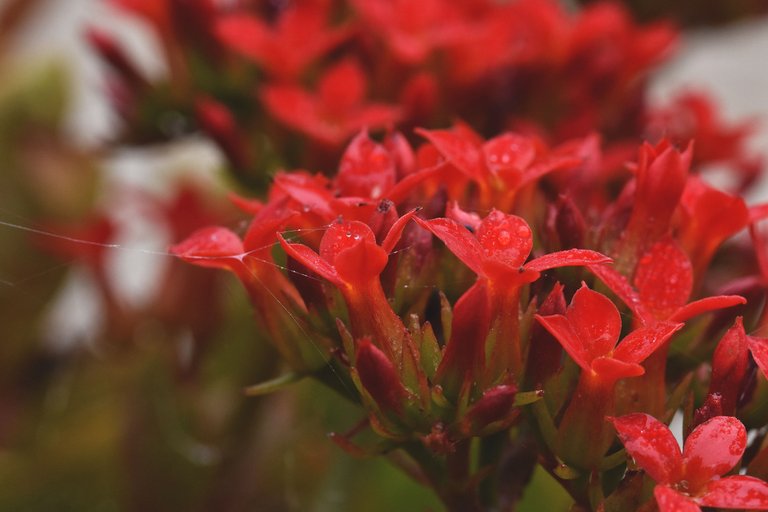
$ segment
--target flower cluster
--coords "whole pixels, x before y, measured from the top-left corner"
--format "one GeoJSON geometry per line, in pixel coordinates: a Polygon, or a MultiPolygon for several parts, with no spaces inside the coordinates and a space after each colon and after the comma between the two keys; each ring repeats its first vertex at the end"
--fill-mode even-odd
{"type": "Polygon", "coordinates": [[[285,374],[248,390],[257,395],[299,378],[312,377],[361,406],[366,420],[348,434],[332,437],[341,447],[357,455],[406,452],[408,471],[433,487],[449,509],[470,511],[514,506],[538,466],[563,487],[580,508],[596,510],[694,510],[705,507],[768,509],[768,450],[765,446],[768,342],[750,334],[767,327],[768,257],[759,224],[768,214],[766,205],[748,206],[740,196],[760,174],[762,163],[744,148],[752,125],[727,126],[704,96],[689,93],[665,108],[648,108],[644,96],[646,76],[674,47],[677,31],[667,23],[639,26],[615,3],[597,3],[573,13],[550,0],[492,1],[311,0],[273,3],[243,2],[226,9],[209,0],[114,0],[119,7],[144,17],[155,29],[170,70],[165,80],[149,80],[109,36],[92,30],[89,40],[115,72],[112,99],[125,120],[125,139],[144,141],[174,135],[161,121],[173,112],[217,142],[236,178],[260,197],[231,197],[251,222],[240,232],[221,226],[203,227],[172,247],[173,254],[192,264],[232,271],[245,287],[261,330],[279,355],[285,374]],[[718,190],[701,176],[709,164],[725,165],[733,173],[732,190],[718,190]],[[680,411],[684,421],[685,447],[682,453],[665,425],[680,411]],[[747,228],[751,240],[733,238],[747,228]],[[747,428],[758,433],[748,444],[747,428]]]}
{"type": "MultiPolygon", "coordinates": [[[[749,364],[749,349],[762,368],[765,351],[762,340],[746,336],[740,319],[717,346],[710,379],[697,370],[703,355],[716,348],[711,335],[747,301],[737,294],[703,295],[713,256],[724,240],[761,217],[761,208],[748,209],[740,198],[713,189],[691,173],[692,149],[679,150],[666,141],[641,146],[629,171],[605,167],[599,146],[588,138],[549,147],[536,137],[510,132],[485,140],[462,122],[447,130],[416,130],[425,141],[414,151],[396,131],[378,143],[362,131],[346,149],[334,177],[300,171],[278,173],[266,201],[236,200],[255,216],[244,238],[225,228],[205,228],[172,249],[190,263],[232,270],[246,286],[261,323],[294,374],[318,376],[361,402],[381,443],[365,449],[349,438],[336,437],[340,444],[357,453],[402,448],[447,464],[429,479],[444,496],[456,485],[447,469],[472,440],[507,430],[511,446],[537,442],[543,466],[559,476],[576,499],[594,499],[588,482],[624,460],[607,417],[640,412],[667,419],[691,390],[709,383],[709,401],[694,415],[698,422],[741,411],[744,403],[763,400],[749,364]],[[700,210],[714,207],[716,200],[735,213],[721,226],[700,226],[700,210]],[[625,185],[615,197],[599,186],[608,176],[621,176],[625,185]]],[[[626,415],[613,421],[630,455],[636,456],[628,442],[637,438],[619,427],[626,415]]],[[[750,503],[768,504],[768,497],[750,503]]]]}

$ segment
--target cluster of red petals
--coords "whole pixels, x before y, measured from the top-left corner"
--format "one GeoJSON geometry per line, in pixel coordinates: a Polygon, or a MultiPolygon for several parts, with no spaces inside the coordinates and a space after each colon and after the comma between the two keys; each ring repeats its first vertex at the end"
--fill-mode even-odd
{"type": "Polygon", "coordinates": [[[682,452],[674,436],[666,425],[646,414],[636,413],[610,419],[628,453],[635,461],[657,484],[654,490],[655,499],[661,512],[700,511],[702,507],[711,507],[733,509],[768,510],[768,484],[754,477],[740,475],[724,476],[738,464],[747,446],[747,433],[743,425],[738,419],[728,416],[716,416],[696,427],[686,439],[682,452]]]}

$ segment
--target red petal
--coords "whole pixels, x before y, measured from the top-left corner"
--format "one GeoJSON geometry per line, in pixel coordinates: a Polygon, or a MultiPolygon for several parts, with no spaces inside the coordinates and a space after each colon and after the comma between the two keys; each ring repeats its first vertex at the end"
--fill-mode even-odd
{"type": "Polygon", "coordinates": [[[530,253],[533,243],[531,230],[526,221],[519,217],[506,214],[494,209],[481,222],[476,232],[476,237],[483,250],[483,267],[488,271],[491,267],[504,273],[513,272],[517,273],[519,268],[525,261],[530,253]]]}
{"type": "Polygon", "coordinates": [[[672,314],[669,318],[670,321],[677,322],[683,322],[691,318],[714,310],[727,308],[747,303],[746,298],[736,295],[721,296],[709,297],[686,304],[672,314]]]}
{"type": "Polygon", "coordinates": [[[482,155],[481,150],[474,142],[467,138],[448,130],[432,130],[416,129],[415,132],[429,140],[444,158],[469,177],[476,180],[482,180],[486,170],[481,159],[482,155]]]}
{"type": "Polygon", "coordinates": [[[317,179],[307,173],[280,173],[275,176],[274,181],[274,185],[285,192],[292,199],[304,208],[310,208],[318,213],[330,221],[336,215],[330,205],[333,200],[333,195],[326,187],[326,179],[317,179]]]}
{"type": "Polygon", "coordinates": [[[617,359],[609,357],[596,357],[591,364],[591,371],[595,372],[604,383],[614,383],[620,379],[627,378],[642,376],[645,372],[643,367],[636,363],[630,363],[617,359]]]}
{"type": "Polygon", "coordinates": [[[334,183],[342,195],[378,199],[394,186],[396,178],[395,169],[395,163],[389,152],[381,145],[376,143],[369,138],[367,131],[363,130],[348,145],[341,160],[334,183]]]}
{"type": "Polygon", "coordinates": [[[734,417],[726,416],[719,416],[709,420],[695,428],[685,441],[683,452],[683,462],[685,469],[685,478],[694,489],[703,484],[730,471],[740,460],[746,447],[747,439],[746,430],[742,423],[734,417]]]}
{"type": "Polygon", "coordinates": [[[363,102],[367,85],[367,80],[359,64],[354,59],[345,59],[327,70],[318,83],[318,93],[323,107],[333,116],[337,115],[342,116],[346,115],[353,109],[363,102]]]}
{"type": "Polygon", "coordinates": [[[277,234],[281,245],[288,255],[296,260],[325,279],[338,286],[342,286],[344,283],[341,279],[333,266],[308,247],[301,244],[290,244],[283,238],[281,234],[277,234]]]}
{"type": "Polygon", "coordinates": [[[319,256],[334,267],[337,274],[348,284],[361,284],[379,275],[386,265],[388,258],[387,253],[377,245],[374,235],[369,226],[359,221],[333,223],[324,234],[320,244],[319,256]]]}
{"type": "Polygon", "coordinates": [[[650,309],[657,319],[667,318],[675,311],[686,303],[691,292],[693,283],[693,273],[691,263],[687,256],[670,237],[666,237],[652,246],[640,259],[635,270],[634,283],[643,304],[650,309]]]}
{"type": "Polygon", "coordinates": [[[650,415],[643,413],[634,413],[624,416],[610,419],[616,429],[619,438],[628,453],[636,462],[656,483],[665,484],[674,483],[678,481],[682,474],[682,458],[679,446],[676,439],[667,426],[650,415]]]}
{"type": "Polygon", "coordinates": [[[497,174],[507,173],[512,172],[518,175],[522,175],[522,171],[528,167],[533,161],[536,155],[536,149],[530,138],[518,134],[510,133],[506,133],[489,140],[483,147],[483,151],[487,168],[497,174]]]}
{"type": "Polygon", "coordinates": [[[579,249],[570,249],[547,254],[537,258],[525,264],[525,268],[529,270],[540,271],[567,266],[585,266],[612,263],[612,259],[598,252],[589,250],[579,249]]]}
{"type": "Polygon", "coordinates": [[[446,218],[439,218],[426,221],[414,216],[414,219],[418,224],[431,232],[441,240],[453,254],[457,256],[460,260],[478,275],[484,275],[482,256],[483,251],[482,247],[476,238],[472,235],[468,229],[454,221],[446,218]]]}
{"type": "Polygon", "coordinates": [[[243,55],[260,63],[267,57],[266,46],[269,35],[267,28],[259,18],[245,14],[240,13],[224,16],[216,22],[215,33],[223,44],[243,55]]]}
{"type": "Polygon", "coordinates": [[[734,509],[761,510],[768,510],[768,484],[758,478],[747,476],[735,475],[710,482],[707,486],[704,494],[696,499],[701,506],[734,509]]]}
{"type": "Polygon", "coordinates": [[[701,508],[695,503],[687,497],[670,488],[663,485],[657,485],[654,490],[654,495],[660,512],[701,512],[701,508]]]}
{"type": "Polygon", "coordinates": [[[605,296],[588,288],[585,284],[576,292],[566,313],[566,317],[578,339],[584,352],[590,361],[595,358],[608,355],[613,351],[621,331],[621,320],[619,312],[615,305],[605,296]]]}
{"type": "Polygon", "coordinates": [[[241,266],[241,261],[244,251],[242,242],[236,234],[226,228],[218,227],[208,227],[196,231],[185,240],[171,247],[170,252],[188,262],[200,266],[233,270],[241,266]]]}
{"type": "Polygon", "coordinates": [[[386,252],[374,242],[364,240],[360,240],[353,246],[340,251],[335,258],[334,265],[339,276],[347,283],[354,286],[364,286],[372,280],[377,278],[385,268],[388,261],[388,256],[386,252]]]}
{"type": "Polygon", "coordinates": [[[574,331],[568,319],[563,315],[552,315],[546,316],[536,315],[535,317],[544,328],[557,339],[572,359],[585,371],[591,371],[591,366],[592,358],[586,352],[582,341],[574,331]]]}
{"type": "Polygon", "coordinates": [[[638,294],[626,278],[612,267],[604,265],[596,265],[587,267],[601,280],[607,285],[609,289],[621,299],[643,323],[653,322],[654,320],[651,314],[642,303],[638,294]]]}
{"type": "Polygon", "coordinates": [[[623,339],[614,352],[614,357],[626,362],[637,363],[641,363],[668,340],[673,334],[682,328],[685,324],[660,323],[650,327],[637,329],[630,333],[623,339]]]}
{"type": "Polygon", "coordinates": [[[406,225],[415,215],[420,209],[414,209],[397,219],[390,228],[386,236],[382,242],[381,247],[387,254],[392,252],[400,239],[403,231],[406,225]]]}
{"type": "Polygon", "coordinates": [[[747,338],[749,349],[756,363],[766,378],[768,378],[768,339],[749,336],[747,338]]]}

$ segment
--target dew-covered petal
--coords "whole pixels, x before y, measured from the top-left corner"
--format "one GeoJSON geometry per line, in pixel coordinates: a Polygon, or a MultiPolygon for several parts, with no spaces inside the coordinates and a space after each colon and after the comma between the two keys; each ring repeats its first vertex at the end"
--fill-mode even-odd
{"type": "Polygon", "coordinates": [[[738,462],[742,456],[746,447],[747,439],[746,430],[742,423],[734,417],[726,416],[717,416],[699,425],[686,439],[683,452],[683,460],[685,471],[685,479],[695,488],[731,470],[738,462]]]}
{"type": "Polygon", "coordinates": [[[542,272],[541,271],[567,266],[587,266],[611,263],[612,259],[598,252],[584,249],[568,249],[570,250],[560,251],[543,255],[525,264],[526,269],[542,272]]]}
{"type": "Polygon", "coordinates": [[[590,360],[602,356],[606,356],[612,352],[621,332],[621,320],[619,312],[615,305],[605,296],[588,288],[585,284],[573,296],[571,303],[566,312],[566,316],[571,327],[578,338],[583,350],[588,356],[590,360]]]}
{"type": "Polygon", "coordinates": [[[649,356],[665,343],[673,334],[682,328],[685,325],[681,323],[675,324],[666,322],[657,324],[651,327],[641,328],[635,330],[628,334],[619,344],[614,353],[614,357],[626,362],[637,363],[641,363],[649,356]]]}
{"type": "Polygon", "coordinates": [[[190,263],[203,267],[220,268],[232,270],[240,264],[239,259],[244,251],[242,242],[238,235],[226,228],[214,226],[200,229],[194,232],[186,239],[170,248],[171,253],[190,263]]]}
{"type": "Polygon", "coordinates": [[[432,219],[427,221],[414,216],[414,219],[418,224],[431,232],[441,240],[453,254],[457,256],[460,260],[478,275],[484,275],[482,263],[482,247],[475,237],[467,228],[452,220],[445,218],[432,219]]]}
{"type": "Polygon", "coordinates": [[[712,481],[707,485],[703,494],[695,499],[701,506],[722,508],[754,510],[768,510],[768,484],[760,479],[751,476],[735,475],[712,481]]]}
{"type": "Polygon", "coordinates": [[[647,474],[655,481],[660,484],[677,483],[682,471],[682,458],[679,446],[676,439],[667,426],[650,415],[643,413],[634,413],[625,416],[610,418],[626,451],[647,474]]]}
{"type": "Polygon", "coordinates": [[[636,268],[634,283],[643,304],[651,310],[655,317],[660,319],[667,318],[675,311],[686,303],[691,293],[693,282],[693,274],[691,262],[687,256],[671,237],[665,237],[650,248],[640,259],[636,268]]]}
{"type": "Polygon", "coordinates": [[[497,269],[517,272],[518,268],[524,263],[531,251],[533,244],[532,232],[526,221],[519,217],[503,213],[494,209],[482,220],[475,235],[483,250],[482,256],[486,267],[491,266],[497,269]]]}
{"type": "Polygon", "coordinates": [[[477,180],[482,179],[485,169],[484,163],[481,159],[482,155],[480,149],[475,142],[463,134],[455,133],[449,130],[431,130],[415,129],[416,133],[426,138],[446,160],[470,178],[477,180]]]}

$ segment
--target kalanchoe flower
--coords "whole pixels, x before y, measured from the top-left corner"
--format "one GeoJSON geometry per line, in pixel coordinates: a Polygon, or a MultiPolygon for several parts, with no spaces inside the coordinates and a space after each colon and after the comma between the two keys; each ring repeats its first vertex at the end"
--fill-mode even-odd
{"type": "Polygon", "coordinates": [[[654,496],[661,512],[700,511],[702,506],[731,509],[768,510],[768,484],[754,477],[738,475],[722,477],[737,465],[745,450],[747,442],[746,430],[737,418],[726,416],[717,416],[700,425],[687,437],[682,453],[676,440],[668,427],[651,416],[643,413],[636,413],[616,418],[610,418],[627,452],[655,483],[654,496]]]}
{"type": "Polygon", "coordinates": [[[270,25],[258,17],[245,13],[234,13],[221,17],[216,24],[216,34],[223,44],[259,64],[271,75],[282,80],[291,81],[297,80],[310,64],[344,41],[351,34],[346,27],[332,28],[328,26],[328,2],[295,2],[282,11],[277,19],[270,25]]]}
{"type": "Polygon", "coordinates": [[[578,385],[561,421],[558,432],[558,455],[567,463],[583,469],[593,469],[597,467],[611,440],[610,433],[605,427],[603,417],[613,413],[614,389],[618,379],[641,376],[645,370],[640,364],[681,328],[682,324],[664,322],[634,330],[617,345],[621,329],[621,319],[617,308],[607,297],[583,285],[574,295],[565,315],[536,316],[537,320],[558,340],[569,355],[582,369],[578,385]],[[574,443],[572,439],[591,439],[590,443],[574,443]]]}
{"type": "Polygon", "coordinates": [[[346,302],[353,335],[356,339],[369,338],[387,357],[395,366],[403,382],[415,392],[423,391],[425,384],[424,376],[418,365],[418,352],[405,326],[392,309],[383,291],[380,276],[388,261],[388,256],[399,239],[406,224],[415,214],[415,210],[399,218],[393,225],[380,245],[376,241],[375,235],[369,226],[359,221],[335,221],[326,231],[321,240],[319,254],[303,244],[290,243],[280,234],[279,239],[287,254],[338,288],[346,302]]]}
{"type": "Polygon", "coordinates": [[[510,371],[518,378],[522,378],[523,363],[518,329],[519,293],[521,287],[538,279],[542,271],[560,267],[608,263],[610,259],[594,251],[576,249],[548,254],[525,263],[533,247],[533,234],[527,223],[520,217],[506,214],[494,209],[471,230],[449,217],[429,220],[414,219],[423,227],[442,240],[450,251],[479,276],[477,280],[461,299],[462,309],[471,302],[477,318],[486,318],[483,308],[487,308],[490,323],[480,322],[480,326],[495,329],[496,344],[490,349],[489,368],[484,368],[486,331],[480,329],[472,332],[471,340],[452,337],[447,343],[446,352],[437,374],[453,372],[464,366],[460,376],[453,375],[466,384],[484,374],[486,379],[500,378],[505,371],[510,371]],[[466,355],[458,357],[459,352],[466,355]]]}
{"type": "Polygon", "coordinates": [[[383,128],[392,125],[401,117],[398,107],[379,103],[366,103],[365,99],[367,82],[364,72],[356,61],[349,59],[340,62],[326,71],[319,81],[316,92],[309,92],[295,85],[273,85],[264,87],[261,92],[261,98],[267,108],[279,121],[309,136],[312,140],[334,148],[340,146],[353,134],[364,127],[383,128]]]}
{"type": "Polygon", "coordinates": [[[510,132],[494,137],[486,142],[468,126],[459,123],[451,130],[415,130],[427,139],[450,165],[459,172],[451,179],[452,183],[447,183],[450,199],[462,200],[468,184],[478,187],[477,208],[495,208],[505,211],[511,210],[516,192],[524,186],[537,180],[550,172],[576,167],[582,161],[573,153],[560,154],[554,150],[551,154],[541,141],[535,138],[510,132]]]}

